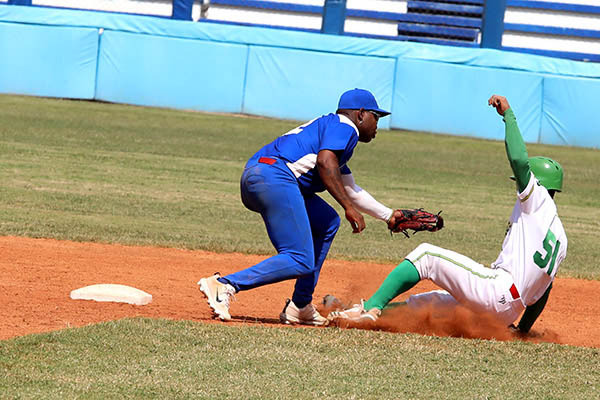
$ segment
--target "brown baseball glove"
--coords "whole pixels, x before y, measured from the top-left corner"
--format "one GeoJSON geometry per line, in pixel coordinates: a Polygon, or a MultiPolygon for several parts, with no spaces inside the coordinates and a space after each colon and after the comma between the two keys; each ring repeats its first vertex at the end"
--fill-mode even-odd
{"type": "Polygon", "coordinates": [[[433,214],[420,208],[420,209],[394,210],[395,221],[393,223],[388,225],[391,233],[395,233],[402,232],[406,237],[410,237],[408,231],[409,229],[413,231],[413,234],[420,231],[436,232],[444,227],[444,221],[441,215],[441,211],[436,214],[433,214]]]}

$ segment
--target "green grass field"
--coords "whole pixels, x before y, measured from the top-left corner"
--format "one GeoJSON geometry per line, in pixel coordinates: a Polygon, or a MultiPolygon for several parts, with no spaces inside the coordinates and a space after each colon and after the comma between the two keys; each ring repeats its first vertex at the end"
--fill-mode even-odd
{"type": "MultiPolygon", "coordinates": [[[[554,345],[468,340],[333,329],[284,329],[211,325],[135,319],[0,342],[0,398],[236,398],[600,398],[598,350],[554,345]]],[[[297,122],[136,107],[92,102],[34,98],[0,95],[0,234],[21,236],[266,254],[273,253],[259,216],[244,209],[239,198],[239,177],[246,159],[264,144],[293,127],[297,122]]],[[[451,136],[383,130],[372,144],[359,144],[350,165],[359,184],[384,203],[396,208],[423,207],[429,210],[443,210],[447,226],[443,231],[406,240],[401,236],[390,238],[384,224],[367,217],[367,230],[360,235],[351,235],[349,226],[343,224],[329,257],[395,263],[423,240],[467,254],[486,265],[497,257],[514,200],[514,189],[503,143],[451,136]]],[[[600,279],[596,247],[600,237],[600,154],[599,150],[528,144],[529,155],[547,155],[560,161],[565,169],[565,190],[555,199],[569,239],[569,255],[561,267],[560,276],[600,279]]]]}
{"type": "Polygon", "coordinates": [[[327,399],[523,399],[598,399],[598,350],[546,344],[534,345],[530,344],[430,337],[355,330],[317,329],[232,328],[225,325],[140,319],[134,319],[42,335],[33,335],[0,343],[0,392],[3,398],[158,398],[327,399]]]}

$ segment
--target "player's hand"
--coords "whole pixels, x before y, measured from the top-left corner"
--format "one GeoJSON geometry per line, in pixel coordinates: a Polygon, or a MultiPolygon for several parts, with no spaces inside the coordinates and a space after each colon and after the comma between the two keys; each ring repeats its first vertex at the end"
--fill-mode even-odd
{"type": "Polygon", "coordinates": [[[502,96],[496,95],[492,95],[488,101],[488,105],[495,107],[499,115],[503,116],[506,111],[510,108],[510,106],[506,98],[502,96]]]}
{"type": "Polygon", "coordinates": [[[398,209],[397,209],[393,211],[392,215],[388,221],[387,223],[388,225],[388,229],[392,230],[394,228],[396,220],[396,218],[400,218],[403,216],[402,212],[398,209]]]}
{"type": "Polygon", "coordinates": [[[354,233],[359,233],[364,230],[365,226],[366,226],[364,220],[363,216],[355,209],[353,207],[349,207],[349,208],[345,210],[345,216],[351,225],[354,233]]]}

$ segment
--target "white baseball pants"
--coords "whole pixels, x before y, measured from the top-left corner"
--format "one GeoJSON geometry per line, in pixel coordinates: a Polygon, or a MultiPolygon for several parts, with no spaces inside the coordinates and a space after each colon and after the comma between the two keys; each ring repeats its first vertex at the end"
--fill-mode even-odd
{"type": "Polygon", "coordinates": [[[405,257],[412,262],[417,269],[421,279],[428,279],[445,290],[448,294],[438,291],[434,291],[410,297],[407,304],[414,306],[430,301],[449,304],[458,302],[476,312],[486,312],[494,315],[508,326],[516,320],[525,308],[515,287],[511,274],[503,269],[494,269],[486,267],[461,254],[429,244],[423,243],[405,257]]]}

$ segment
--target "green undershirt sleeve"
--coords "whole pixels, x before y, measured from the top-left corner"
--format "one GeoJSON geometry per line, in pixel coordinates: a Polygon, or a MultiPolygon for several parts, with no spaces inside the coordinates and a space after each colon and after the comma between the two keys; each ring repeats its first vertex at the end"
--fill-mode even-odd
{"type": "Polygon", "coordinates": [[[530,168],[528,159],[528,155],[525,144],[518,126],[513,112],[510,108],[504,112],[505,130],[505,145],[508,158],[516,180],[519,192],[522,192],[528,185],[530,177],[530,168]]]}
{"type": "Polygon", "coordinates": [[[405,259],[389,274],[375,293],[364,305],[365,310],[369,310],[375,308],[381,310],[394,298],[416,285],[420,280],[419,274],[416,268],[412,262],[406,259],[405,259]]]}
{"type": "Polygon", "coordinates": [[[518,325],[518,330],[526,334],[530,330],[536,320],[543,310],[547,302],[552,285],[552,283],[546,291],[538,301],[530,306],[527,306],[525,311],[518,325]]]}

